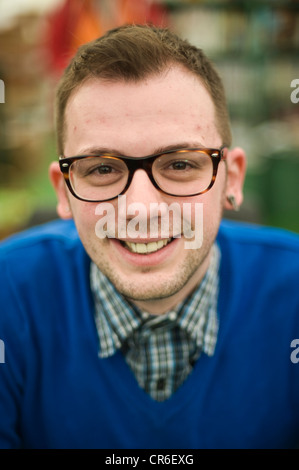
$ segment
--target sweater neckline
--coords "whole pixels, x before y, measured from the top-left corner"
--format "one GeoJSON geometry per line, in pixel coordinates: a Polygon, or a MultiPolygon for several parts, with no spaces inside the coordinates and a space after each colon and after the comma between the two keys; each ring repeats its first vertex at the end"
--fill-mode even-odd
{"type": "MultiPolygon", "coordinates": [[[[225,333],[226,328],[224,326],[226,312],[230,310],[227,306],[230,298],[232,273],[229,253],[227,253],[228,247],[223,250],[222,245],[225,241],[221,235],[217,237],[221,253],[219,272],[218,321],[219,319],[219,326],[218,337],[213,357],[209,357],[203,351],[199,359],[193,366],[193,370],[186,379],[184,383],[179,387],[171,397],[164,401],[160,402],[153,399],[140,387],[134,375],[120,350],[110,357],[102,359],[98,357],[99,361],[106,361],[108,369],[115,374],[115,383],[121,394],[126,405],[130,404],[135,410],[138,406],[141,416],[145,413],[150,414],[152,420],[159,422],[163,419],[167,419],[186,406],[195,399],[200,399],[200,395],[204,393],[205,387],[198,387],[198,375],[202,374],[205,380],[210,380],[206,377],[213,373],[214,367],[210,367],[212,361],[217,361],[225,333]]],[[[97,344],[96,349],[98,351],[98,341],[93,314],[89,317],[93,324],[94,338],[97,344]]],[[[94,310],[90,286],[88,283],[89,297],[90,305],[94,310]]],[[[89,258],[85,270],[89,272],[90,266],[90,260],[89,258]]]]}

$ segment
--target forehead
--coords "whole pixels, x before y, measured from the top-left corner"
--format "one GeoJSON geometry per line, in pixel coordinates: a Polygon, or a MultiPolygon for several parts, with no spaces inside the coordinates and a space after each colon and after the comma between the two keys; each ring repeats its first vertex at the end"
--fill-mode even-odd
{"type": "Polygon", "coordinates": [[[150,154],[157,145],[158,140],[160,146],[174,144],[178,141],[185,142],[201,141],[204,146],[218,146],[221,142],[216,128],[214,103],[206,89],[199,79],[188,71],[179,67],[173,67],[162,74],[139,82],[106,82],[99,79],[90,79],[74,91],[69,100],[66,109],[65,155],[79,153],[91,146],[98,145],[102,148],[116,148],[123,153],[128,153],[133,156],[138,155],[150,154]]]}

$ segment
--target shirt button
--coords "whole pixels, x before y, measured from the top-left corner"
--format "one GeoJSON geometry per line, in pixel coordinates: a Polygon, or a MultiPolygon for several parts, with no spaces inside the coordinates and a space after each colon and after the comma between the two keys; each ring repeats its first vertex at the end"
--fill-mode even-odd
{"type": "Polygon", "coordinates": [[[158,391],[159,389],[160,391],[165,389],[166,383],[166,379],[162,377],[158,379],[156,387],[158,391]]]}
{"type": "Polygon", "coordinates": [[[177,315],[176,316],[176,312],[172,311],[174,312],[170,312],[168,316],[168,318],[172,321],[174,321],[175,320],[177,315]]]}

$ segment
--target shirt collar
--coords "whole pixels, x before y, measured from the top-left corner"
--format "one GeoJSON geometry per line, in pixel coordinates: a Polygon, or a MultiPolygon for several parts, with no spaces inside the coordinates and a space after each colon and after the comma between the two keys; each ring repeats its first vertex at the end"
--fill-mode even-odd
{"type": "Polygon", "coordinates": [[[187,332],[190,337],[208,355],[212,355],[216,344],[218,329],[217,304],[219,276],[220,250],[216,243],[212,248],[210,265],[201,283],[190,296],[170,311],[162,315],[156,316],[140,310],[134,305],[130,304],[116,289],[107,277],[96,266],[92,261],[90,272],[90,282],[95,301],[95,320],[100,342],[100,357],[108,357],[114,354],[123,344],[126,340],[136,332],[141,335],[146,334],[151,330],[167,328],[174,323],[187,332]]]}

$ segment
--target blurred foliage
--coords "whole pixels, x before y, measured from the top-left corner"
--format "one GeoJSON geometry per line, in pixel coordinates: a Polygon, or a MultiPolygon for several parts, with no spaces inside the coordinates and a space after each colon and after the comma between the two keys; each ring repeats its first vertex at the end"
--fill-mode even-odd
{"type": "MultiPolygon", "coordinates": [[[[42,222],[55,216],[56,197],[48,176],[48,167],[50,162],[56,158],[55,146],[53,136],[48,136],[43,143],[40,161],[35,170],[24,172],[14,178],[13,183],[5,184],[2,182],[0,189],[0,239],[12,233],[20,230],[35,223],[42,222]]],[[[16,174],[19,168],[14,168],[16,174]]],[[[2,178],[6,175],[1,172],[2,178]]]]}

